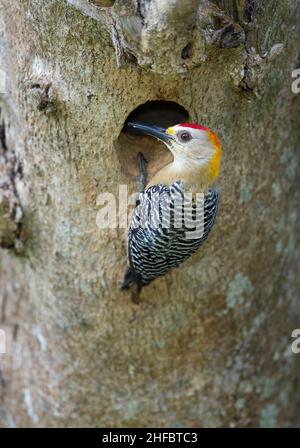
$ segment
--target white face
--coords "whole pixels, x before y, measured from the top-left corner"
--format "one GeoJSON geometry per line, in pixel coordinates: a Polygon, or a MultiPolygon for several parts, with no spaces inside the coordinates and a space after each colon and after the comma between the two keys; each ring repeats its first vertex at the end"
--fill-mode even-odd
{"type": "Polygon", "coordinates": [[[177,125],[167,129],[166,132],[171,137],[167,144],[175,159],[189,159],[194,162],[205,163],[211,160],[215,153],[215,148],[209,136],[209,130],[204,130],[177,125]]]}

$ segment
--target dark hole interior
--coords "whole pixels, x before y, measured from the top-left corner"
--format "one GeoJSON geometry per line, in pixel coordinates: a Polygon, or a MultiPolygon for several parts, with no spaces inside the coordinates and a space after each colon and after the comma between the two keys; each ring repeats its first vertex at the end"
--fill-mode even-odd
{"type": "Polygon", "coordinates": [[[182,123],[188,121],[189,115],[185,108],[174,102],[170,101],[157,101],[149,101],[137,107],[134,111],[130,113],[125,123],[125,127],[128,121],[140,122],[157,125],[161,127],[168,127],[175,124],[182,123]]]}
{"type": "Polygon", "coordinates": [[[193,47],[191,43],[189,43],[183,48],[181,56],[183,60],[190,59],[193,55],[193,47]]]}
{"type": "Polygon", "coordinates": [[[189,118],[189,114],[185,108],[174,102],[168,101],[150,101],[141,105],[129,114],[122,131],[116,143],[116,148],[121,170],[131,190],[137,191],[137,181],[139,174],[139,170],[138,153],[141,152],[147,161],[148,180],[150,180],[157,171],[172,161],[172,155],[165,145],[161,142],[151,137],[136,135],[127,129],[125,124],[129,121],[155,125],[166,128],[176,124],[187,122],[189,118]]]}

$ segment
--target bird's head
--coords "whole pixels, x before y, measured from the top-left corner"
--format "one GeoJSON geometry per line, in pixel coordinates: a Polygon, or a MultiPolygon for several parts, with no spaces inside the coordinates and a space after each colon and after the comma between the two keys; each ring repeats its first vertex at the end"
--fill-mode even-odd
{"type": "Polygon", "coordinates": [[[202,176],[206,175],[209,183],[214,182],[219,175],[221,156],[222,156],[221,143],[216,134],[207,127],[196,124],[189,124],[187,123],[174,125],[166,129],[153,125],[138,123],[127,123],[127,127],[136,134],[145,135],[149,135],[163,141],[168,148],[172,153],[174,157],[173,165],[183,170],[196,172],[201,170],[202,176]]]}
{"type": "Polygon", "coordinates": [[[164,142],[173,155],[175,164],[195,169],[201,169],[206,170],[209,174],[210,180],[213,181],[218,177],[221,157],[221,144],[219,139],[215,133],[208,128],[197,124],[178,124],[165,129],[152,125],[137,123],[128,123],[128,127],[134,132],[139,134],[152,136],[164,142]]]}
{"type": "Polygon", "coordinates": [[[215,133],[208,128],[197,124],[179,124],[174,126],[170,127],[165,130],[165,142],[176,159],[186,159],[199,164],[203,165],[208,163],[217,156],[221,157],[221,144],[215,133]]]}

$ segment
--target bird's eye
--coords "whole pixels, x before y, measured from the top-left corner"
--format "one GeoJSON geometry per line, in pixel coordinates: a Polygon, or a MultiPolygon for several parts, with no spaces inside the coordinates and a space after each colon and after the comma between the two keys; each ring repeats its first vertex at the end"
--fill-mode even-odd
{"type": "Polygon", "coordinates": [[[182,131],[178,133],[178,138],[181,142],[185,143],[191,140],[192,139],[192,135],[187,131],[182,131]]]}

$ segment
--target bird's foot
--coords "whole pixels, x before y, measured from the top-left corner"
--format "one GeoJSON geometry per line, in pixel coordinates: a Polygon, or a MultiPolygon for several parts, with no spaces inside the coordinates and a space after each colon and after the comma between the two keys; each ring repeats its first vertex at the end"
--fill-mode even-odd
{"type": "Polygon", "coordinates": [[[147,166],[147,161],[141,151],[138,154],[139,171],[140,171],[138,178],[139,190],[141,192],[143,192],[147,184],[147,169],[146,164],[147,166]]]}

